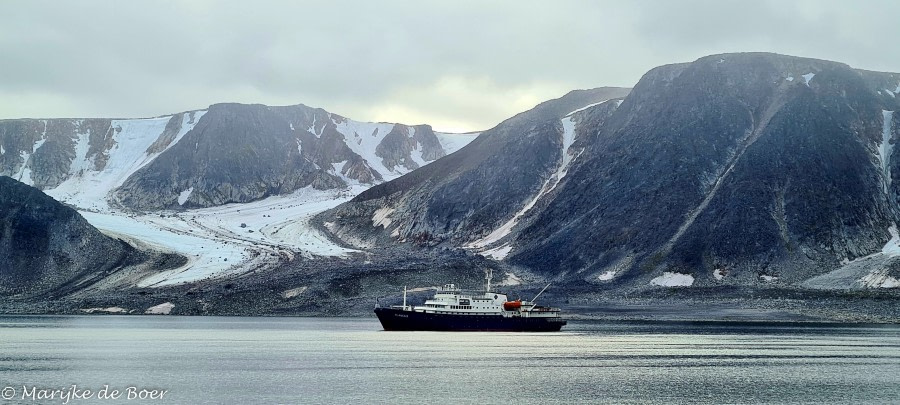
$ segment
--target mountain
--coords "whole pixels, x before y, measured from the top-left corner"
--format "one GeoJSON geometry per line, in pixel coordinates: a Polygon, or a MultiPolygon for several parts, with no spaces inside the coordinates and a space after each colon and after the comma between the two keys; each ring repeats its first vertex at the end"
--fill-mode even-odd
{"type": "Polygon", "coordinates": [[[899,157],[893,147],[899,129],[892,112],[897,110],[900,74],[863,71],[835,62],[763,53],[711,55],[690,63],[661,66],[648,72],[620,104],[614,100],[577,110],[580,103],[568,103],[577,93],[544,104],[485,132],[468,146],[474,153],[442,160],[424,169],[372,188],[319,218],[334,235],[357,246],[422,245],[462,247],[569,284],[628,291],[666,287],[767,286],[838,289],[900,286],[897,242],[899,157]]]}
{"type": "Polygon", "coordinates": [[[161,271],[136,273],[121,282],[131,286],[159,286],[222,278],[282,268],[285,264],[324,257],[330,260],[357,252],[334,243],[309,224],[310,216],[348,200],[367,187],[399,176],[453,152],[475,138],[477,134],[435,133],[430,126],[358,122],[323,110],[300,105],[280,107],[236,104],[214,104],[207,109],[145,119],[26,119],[0,120],[0,172],[41,189],[48,195],[77,209],[92,225],[143,250],[158,251],[185,257],[187,261],[161,271]]]}
{"type": "Polygon", "coordinates": [[[176,265],[184,258],[142,252],[122,241],[108,237],[92,226],[73,209],[59,203],[39,190],[5,176],[0,176],[0,280],[0,295],[16,297],[57,297],[69,292],[90,287],[99,280],[129,269],[150,269],[147,265],[165,269],[167,264],[176,265]]]}
{"type": "Polygon", "coordinates": [[[0,173],[41,189],[58,199],[83,208],[103,210],[109,205],[141,210],[172,209],[213,206],[236,202],[247,202],[289,193],[308,186],[321,190],[345,188],[349,183],[369,185],[397,177],[452,152],[474,136],[470,134],[437,134],[427,125],[410,126],[399,124],[357,122],[327,111],[301,105],[280,107],[236,104],[215,104],[206,109],[147,119],[24,119],[0,120],[0,173]]]}
{"type": "Polygon", "coordinates": [[[542,103],[530,110],[517,115],[486,131],[456,154],[393,181],[370,188],[356,197],[349,203],[322,217],[322,224],[338,237],[362,248],[399,242],[412,242],[424,245],[476,243],[478,237],[491,233],[494,225],[508,220],[512,210],[531,205],[537,196],[551,191],[572,160],[571,152],[582,146],[574,137],[573,124],[583,114],[573,111],[591,106],[600,111],[613,111],[629,90],[624,88],[599,88],[591,90],[574,91],[558,99],[542,103]]]}

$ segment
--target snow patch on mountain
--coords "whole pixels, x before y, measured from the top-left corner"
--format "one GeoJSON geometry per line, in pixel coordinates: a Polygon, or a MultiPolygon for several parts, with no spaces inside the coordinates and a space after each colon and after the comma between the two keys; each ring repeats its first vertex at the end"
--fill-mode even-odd
{"type": "Polygon", "coordinates": [[[18,173],[14,178],[21,182],[32,185],[33,181],[31,175],[32,171],[31,168],[32,162],[30,162],[31,157],[46,141],[46,121],[44,121],[44,133],[42,138],[37,140],[32,146],[30,153],[25,151],[20,152],[20,158],[23,163],[18,173]]]}
{"type": "Polygon", "coordinates": [[[175,306],[175,305],[170,302],[166,302],[146,309],[145,314],[168,315],[175,306]]]}
{"type": "Polygon", "coordinates": [[[372,222],[374,227],[383,226],[381,227],[387,228],[393,222],[389,215],[396,211],[392,208],[383,207],[376,210],[372,218],[372,222]]]}
{"type": "Polygon", "coordinates": [[[571,115],[580,110],[576,110],[571,113],[561,120],[563,131],[562,136],[561,159],[557,166],[557,170],[545,181],[537,195],[533,198],[509,220],[494,230],[486,236],[467,245],[464,247],[477,249],[486,247],[500,240],[509,235],[520,219],[535,206],[538,201],[544,196],[555,189],[555,188],[566,174],[571,163],[577,156],[572,156],[573,151],[570,149],[576,138],[575,122],[571,115]]]}
{"type": "Polygon", "coordinates": [[[882,173],[883,182],[883,189],[885,193],[887,193],[891,184],[891,177],[889,161],[893,148],[893,144],[890,143],[893,111],[883,110],[883,123],[882,140],[878,149],[878,155],[881,166],[880,168],[882,173]]]}
{"type": "Polygon", "coordinates": [[[862,282],[866,287],[873,288],[895,288],[900,287],[900,280],[887,274],[887,269],[877,269],[872,271],[858,281],[862,282]]]}
{"type": "Polygon", "coordinates": [[[414,149],[410,153],[410,157],[420,168],[428,164],[423,157],[424,148],[422,144],[414,140],[415,132],[416,131],[414,127],[408,127],[408,138],[412,140],[415,144],[414,149]]]}
{"type": "Polygon", "coordinates": [[[553,190],[558,185],[562,178],[566,176],[568,169],[572,162],[577,156],[573,156],[573,152],[570,149],[574,142],[576,137],[575,126],[576,124],[571,115],[561,120],[564,129],[563,134],[562,161],[558,168],[556,173],[554,176],[555,180],[552,186],[548,192],[553,190]]]}
{"type": "Polygon", "coordinates": [[[434,132],[446,154],[450,154],[455,152],[471,142],[481,134],[480,132],[464,133],[450,133],[434,132]]]}
{"type": "Polygon", "coordinates": [[[511,286],[524,284],[522,278],[511,272],[506,272],[504,280],[497,284],[499,286],[511,286]]]}
{"type": "Polygon", "coordinates": [[[73,176],[79,176],[94,167],[93,159],[88,159],[87,155],[90,148],[89,140],[90,136],[90,131],[77,134],[77,138],[74,149],[75,152],[75,156],[70,164],[69,172],[68,173],[73,176]]]}
{"type": "Polygon", "coordinates": [[[30,153],[23,151],[20,154],[20,159],[23,163],[18,172],[14,177],[16,179],[21,182],[28,184],[33,184],[33,181],[31,179],[29,164],[30,153]]]}
{"type": "Polygon", "coordinates": [[[178,202],[179,205],[184,205],[186,201],[187,201],[194,189],[195,188],[191,187],[179,193],[178,202]]]}
{"type": "Polygon", "coordinates": [[[891,225],[888,230],[891,237],[882,249],[881,253],[890,256],[900,256],[900,233],[898,233],[897,225],[891,225]]]}
{"type": "Polygon", "coordinates": [[[98,172],[95,168],[94,156],[87,156],[91,146],[89,142],[91,134],[89,130],[84,133],[79,133],[75,148],[75,157],[71,163],[69,177],[56,187],[45,191],[49,195],[58,200],[81,208],[108,211],[109,207],[106,199],[110,192],[123,184],[125,180],[183,138],[186,133],[191,130],[205,111],[198,111],[193,114],[193,121],[190,113],[183,114],[182,126],[174,138],[164,150],[153,153],[146,153],[164,131],[171,116],[143,119],[111,120],[114,145],[106,153],[108,159],[104,168],[98,172]]]}
{"type": "Polygon", "coordinates": [[[313,120],[310,126],[307,130],[312,134],[317,137],[317,138],[321,136],[321,131],[317,132],[315,128],[317,119],[316,115],[313,115],[313,120]]]}
{"type": "Polygon", "coordinates": [[[308,288],[307,286],[302,286],[300,287],[299,287],[283,291],[281,294],[282,298],[286,299],[290,299],[298,296],[305,292],[308,288]]]}
{"type": "Polygon", "coordinates": [[[499,261],[505,259],[511,251],[513,247],[508,244],[505,244],[498,247],[484,251],[479,253],[481,256],[490,258],[499,261]]]}
{"type": "Polygon", "coordinates": [[[166,149],[178,143],[189,131],[193,129],[196,124],[200,119],[206,112],[206,110],[202,110],[200,111],[188,112],[183,114],[182,119],[182,123],[180,129],[178,133],[173,140],[167,147],[166,149]]]}
{"type": "MultiPolygon", "coordinates": [[[[342,117],[338,119],[332,118],[338,132],[344,135],[345,142],[352,152],[362,157],[370,168],[379,173],[386,182],[412,171],[400,164],[389,169],[384,163],[384,159],[376,153],[378,147],[387,135],[393,131],[398,124],[386,123],[375,123],[354,121],[342,117]]],[[[446,155],[455,152],[476,138],[480,133],[453,134],[449,133],[434,133],[446,155]]],[[[416,127],[408,126],[406,137],[415,145],[410,153],[410,158],[420,167],[424,166],[431,162],[423,158],[424,148],[422,144],[415,139],[416,127]]]]}
{"type": "Polygon", "coordinates": [[[598,102],[587,105],[578,109],[572,111],[565,115],[565,117],[570,117],[575,114],[582,111],[586,110],[590,108],[604,103],[609,100],[605,100],[598,102]]]}
{"type": "Polygon", "coordinates": [[[347,164],[348,160],[343,160],[343,161],[332,163],[332,166],[331,171],[335,174],[340,176],[343,169],[343,167],[347,164]]]}
{"type": "Polygon", "coordinates": [[[350,149],[365,160],[370,168],[376,171],[386,180],[392,179],[406,173],[406,171],[398,170],[403,168],[395,168],[395,171],[391,171],[382,163],[383,159],[376,155],[376,148],[382,141],[387,134],[394,128],[394,124],[386,123],[377,123],[359,122],[347,119],[343,119],[335,123],[337,131],[344,135],[345,142],[350,149]]]}
{"type": "Polygon", "coordinates": [[[810,81],[814,78],[815,75],[816,74],[811,72],[803,75],[802,76],[804,80],[806,85],[809,86],[810,81]]]}
{"type": "Polygon", "coordinates": [[[694,277],[689,274],[670,272],[664,272],[663,275],[656,277],[649,282],[653,285],[668,287],[688,287],[694,284],[694,277]]]}

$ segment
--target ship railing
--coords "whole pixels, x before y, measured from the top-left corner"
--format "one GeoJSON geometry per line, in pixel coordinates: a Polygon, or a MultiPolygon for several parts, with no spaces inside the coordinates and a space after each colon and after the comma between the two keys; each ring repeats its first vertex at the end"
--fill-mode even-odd
{"type": "Polygon", "coordinates": [[[522,312],[560,312],[560,308],[546,307],[534,307],[528,309],[522,312]]]}
{"type": "Polygon", "coordinates": [[[457,287],[448,289],[443,287],[439,287],[435,289],[438,292],[455,292],[476,293],[483,294],[485,291],[482,289],[466,289],[457,287]]]}

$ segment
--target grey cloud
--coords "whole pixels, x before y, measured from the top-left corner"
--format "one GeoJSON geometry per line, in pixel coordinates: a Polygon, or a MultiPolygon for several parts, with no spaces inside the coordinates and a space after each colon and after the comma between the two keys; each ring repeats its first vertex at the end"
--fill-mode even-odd
{"type": "Polygon", "coordinates": [[[900,71],[900,56],[887,45],[900,31],[891,21],[900,9],[890,2],[842,2],[806,1],[784,2],[684,1],[494,1],[338,1],[332,2],[244,1],[12,1],[0,2],[0,118],[27,116],[149,116],[196,108],[223,101],[316,105],[357,119],[447,123],[457,129],[484,129],[517,112],[528,102],[559,96],[569,89],[609,85],[632,86],[646,70],[660,64],[692,60],[708,53],[739,51],[770,51],[839,60],[863,68],[900,71]]]}

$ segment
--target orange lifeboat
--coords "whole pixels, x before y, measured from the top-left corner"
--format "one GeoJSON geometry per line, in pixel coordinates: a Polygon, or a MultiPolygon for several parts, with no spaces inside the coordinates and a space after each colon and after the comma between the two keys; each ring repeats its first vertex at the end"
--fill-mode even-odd
{"type": "Polygon", "coordinates": [[[504,302],[503,306],[504,310],[508,311],[512,311],[517,310],[521,307],[521,301],[520,299],[515,301],[510,301],[504,302]]]}

